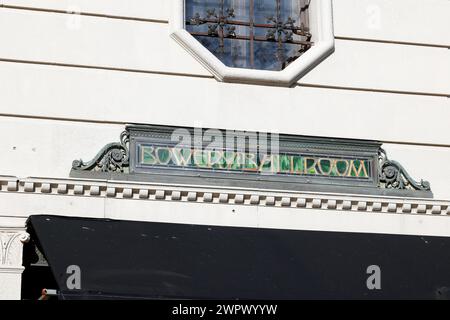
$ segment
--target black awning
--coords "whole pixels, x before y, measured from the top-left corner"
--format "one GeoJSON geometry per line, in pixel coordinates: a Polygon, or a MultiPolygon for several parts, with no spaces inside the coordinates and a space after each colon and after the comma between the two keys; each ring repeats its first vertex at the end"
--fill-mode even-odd
{"type": "Polygon", "coordinates": [[[61,217],[57,216],[32,216],[29,220],[29,230],[46,258],[59,287],[60,297],[64,299],[111,298],[253,299],[414,298],[431,299],[449,297],[450,279],[450,238],[304,231],[188,225],[61,217]],[[369,290],[366,284],[368,276],[367,267],[375,264],[381,268],[381,290],[369,290]],[[81,290],[69,290],[67,286],[68,268],[73,265],[81,267],[81,290]]]}

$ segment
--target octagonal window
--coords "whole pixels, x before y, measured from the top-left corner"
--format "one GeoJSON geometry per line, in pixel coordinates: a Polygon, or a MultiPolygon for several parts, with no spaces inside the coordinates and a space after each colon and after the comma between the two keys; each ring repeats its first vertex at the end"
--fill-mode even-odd
{"type": "Polygon", "coordinates": [[[334,52],[334,39],[332,9],[332,0],[170,0],[172,4],[172,14],[170,20],[170,34],[173,39],[195,58],[219,81],[284,86],[293,86],[297,81],[334,52]]]}
{"type": "Polygon", "coordinates": [[[309,24],[309,10],[310,0],[185,0],[185,29],[226,66],[236,68],[275,71],[283,70],[310,49],[313,45],[309,24]]]}

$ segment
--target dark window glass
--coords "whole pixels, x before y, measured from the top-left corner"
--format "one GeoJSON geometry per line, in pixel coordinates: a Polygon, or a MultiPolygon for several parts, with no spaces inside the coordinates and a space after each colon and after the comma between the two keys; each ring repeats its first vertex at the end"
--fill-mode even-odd
{"type": "Polygon", "coordinates": [[[304,53],[312,45],[309,30],[308,12],[309,0],[186,0],[186,27],[189,32],[227,66],[241,68],[280,71],[304,53]]]}

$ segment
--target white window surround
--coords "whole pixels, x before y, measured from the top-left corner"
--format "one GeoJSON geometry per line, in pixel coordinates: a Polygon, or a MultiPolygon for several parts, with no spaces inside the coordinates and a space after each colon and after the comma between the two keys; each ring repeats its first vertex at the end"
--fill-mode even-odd
{"type": "Polygon", "coordinates": [[[206,48],[185,30],[185,0],[171,0],[171,10],[170,29],[171,37],[183,47],[214,75],[217,80],[225,82],[250,83],[280,86],[290,86],[306,74],[318,64],[334,52],[334,40],[332,6],[332,0],[311,0],[310,9],[310,27],[314,44],[311,48],[282,71],[271,71],[244,69],[228,67],[217,58],[206,48]]]}

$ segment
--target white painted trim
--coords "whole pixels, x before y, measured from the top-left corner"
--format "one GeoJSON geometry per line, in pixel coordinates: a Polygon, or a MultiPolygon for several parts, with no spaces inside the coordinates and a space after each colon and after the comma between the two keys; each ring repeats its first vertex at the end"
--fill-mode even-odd
{"type": "Polygon", "coordinates": [[[263,190],[190,185],[177,185],[123,181],[72,179],[37,178],[27,178],[21,179],[4,176],[0,176],[0,192],[35,194],[84,197],[109,198],[146,201],[171,201],[191,203],[207,203],[221,205],[255,206],[284,208],[313,209],[352,212],[371,212],[391,214],[403,214],[443,216],[450,216],[450,201],[414,198],[389,197],[310,192],[294,192],[278,190],[263,190]],[[12,180],[17,181],[17,187],[13,189],[8,189],[8,183],[12,180]]]}
{"type": "Polygon", "coordinates": [[[0,215],[0,232],[20,232],[26,229],[26,218],[18,217],[13,217],[0,215]]]}
{"type": "Polygon", "coordinates": [[[0,274],[17,274],[21,275],[23,272],[25,268],[23,267],[17,267],[5,266],[1,266],[0,269],[0,274]]]}
{"type": "Polygon", "coordinates": [[[217,80],[225,82],[252,83],[266,84],[280,86],[290,86],[295,82],[305,75],[313,68],[331,54],[334,52],[334,38],[332,8],[332,0],[313,0],[310,10],[311,20],[317,23],[311,28],[315,30],[314,37],[314,45],[298,59],[288,66],[285,70],[279,71],[269,71],[234,68],[226,66],[192,36],[185,29],[185,0],[172,0],[170,27],[171,37],[184,48],[212,73],[217,80]]]}

